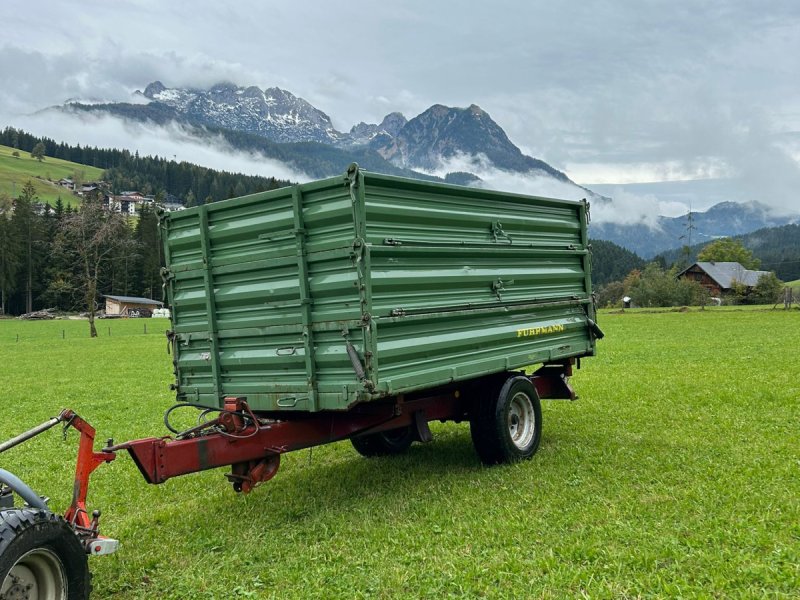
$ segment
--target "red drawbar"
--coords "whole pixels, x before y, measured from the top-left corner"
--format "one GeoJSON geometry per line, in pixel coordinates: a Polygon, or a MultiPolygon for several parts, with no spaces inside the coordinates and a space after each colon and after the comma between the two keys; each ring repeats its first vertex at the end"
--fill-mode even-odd
{"type": "MultiPolygon", "coordinates": [[[[115,446],[113,450],[127,449],[147,482],[157,484],[176,476],[234,464],[234,470],[229,477],[242,492],[249,491],[255,485],[272,477],[278,469],[278,455],[291,451],[345,439],[356,433],[375,432],[413,425],[415,412],[423,411],[427,420],[464,418],[464,410],[454,391],[439,396],[407,401],[400,400],[363,406],[347,412],[328,412],[293,415],[292,420],[274,421],[254,427],[251,423],[234,434],[217,432],[187,439],[151,438],[136,440],[115,446]]],[[[238,410],[248,410],[241,399],[238,410]]],[[[230,411],[231,404],[226,401],[226,407],[230,411]]]]}

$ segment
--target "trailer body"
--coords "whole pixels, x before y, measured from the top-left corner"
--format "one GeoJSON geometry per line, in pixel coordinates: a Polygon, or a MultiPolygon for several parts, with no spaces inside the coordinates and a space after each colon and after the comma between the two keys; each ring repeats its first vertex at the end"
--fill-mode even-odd
{"type": "Polygon", "coordinates": [[[346,175],[168,213],[160,222],[166,259],[165,284],[171,314],[177,398],[220,406],[225,397],[245,397],[251,409],[259,411],[298,411],[345,410],[357,404],[524,367],[593,354],[595,349],[586,203],[512,194],[367,173],[353,166],[346,175]]]}
{"type": "Polygon", "coordinates": [[[42,498],[18,477],[0,468],[0,597],[87,598],[91,588],[87,556],[114,553],[119,543],[100,534],[100,511],[87,509],[88,480],[95,469],[127,450],[147,483],[158,484],[179,476],[224,466],[235,491],[246,493],[275,476],[283,453],[346,439],[365,457],[403,453],[415,442],[432,441],[429,421],[467,421],[478,458],[487,465],[531,459],[539,447],[542,429],[541,398],[576,399],[568,381],[577,358],[594,354],[595,339],[603,336],[595,322],[587,231],[589,204],[452,186],[366,173],[352,164],[345,176],[206,205],[159,216],[165,253],[164,286],[171,310],[172,329],[168,333],[179,403],[167,410],[163,421],[173,435],[136,439],[95,449],[95,428],[70,409],[0,445],[0,454],[60,424],[80,432],[72,501],[63,516],[53,513],[42,498]],[[174,409],[199,408],[198,425],[179,431],[169,421],[174,409]],[[14,493],[28,504],[15,508],[14,493]],[[532,373],[523,367],[543,365],[532,373]]]}

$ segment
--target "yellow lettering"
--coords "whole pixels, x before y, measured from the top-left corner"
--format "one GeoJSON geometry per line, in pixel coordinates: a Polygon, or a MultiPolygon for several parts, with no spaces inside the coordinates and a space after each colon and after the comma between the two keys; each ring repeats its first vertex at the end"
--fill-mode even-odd
{"type": "Polygon", "coordinates": [[[566,331],[566,326],[562,324],[556,324],[554,325],[544,326],[527,328],[517,329],[516,334],[518,338],[523,337],[532,337],[547,334],[562,332],[566,331]]]}

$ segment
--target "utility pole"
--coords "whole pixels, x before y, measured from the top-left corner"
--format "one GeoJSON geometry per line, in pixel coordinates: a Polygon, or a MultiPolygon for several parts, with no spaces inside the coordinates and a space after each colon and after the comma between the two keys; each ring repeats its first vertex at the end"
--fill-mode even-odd
{"type": "Polygon", "coordinates": [[[686,262],[689,263],[691,253],[692,239],[692,232],[697,229],[694,223],[694,219],[691,202],[690,203],[689,210],[684,228],[685,234],[679,237],[680,241],[686,238],[687,242],[684,246],[684,250],[686,255],[686,262]]]}

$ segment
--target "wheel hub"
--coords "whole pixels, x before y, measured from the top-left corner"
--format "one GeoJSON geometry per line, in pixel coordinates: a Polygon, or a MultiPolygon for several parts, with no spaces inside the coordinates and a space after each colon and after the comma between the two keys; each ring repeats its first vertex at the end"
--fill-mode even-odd
{"type": "Polygon", "coordinates": [[[66,580],[62,563],[53,551],[47,548],[38,548],[22,556],[11,568],[5,580],[0,587],[0,600],[62,600],[66,598],[66,580]]]}
{"type": "Polygon", "coordinates": [[[535,415],[532,402],[528,395],[522,392],[518,392],[512,399],[509,406],[508,421],[509,433],[513,444],[518,448],[522,450],[526,449],[530,444],[535,434],[535,415]]]}

